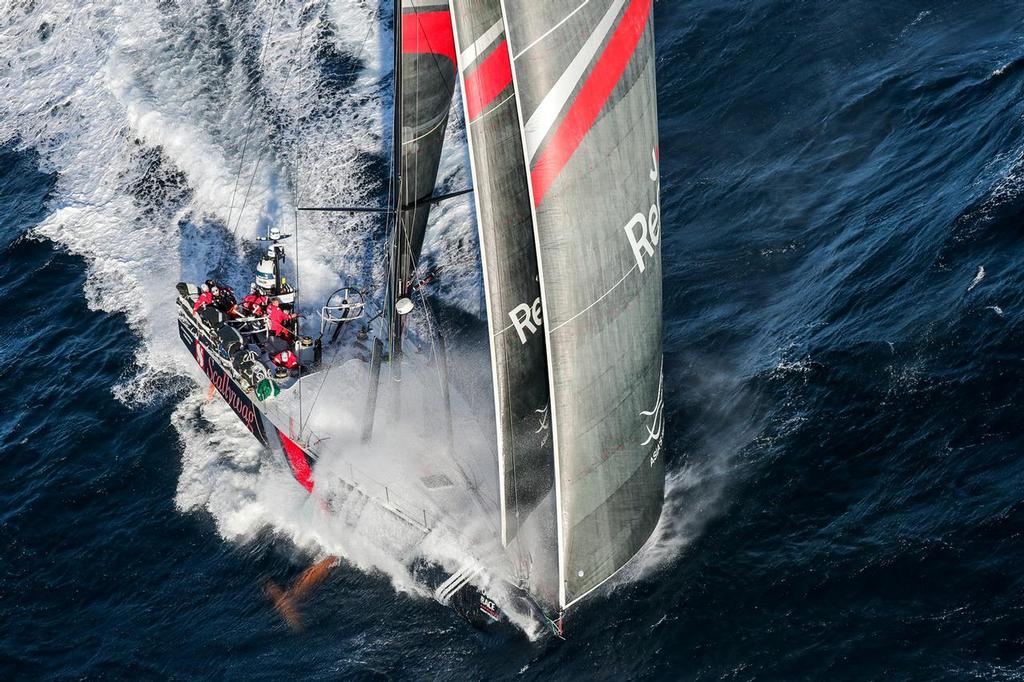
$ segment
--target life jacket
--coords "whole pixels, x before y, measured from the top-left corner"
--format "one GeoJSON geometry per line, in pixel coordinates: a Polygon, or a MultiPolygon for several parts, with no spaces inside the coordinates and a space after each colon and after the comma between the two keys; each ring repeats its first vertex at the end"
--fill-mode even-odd
{"type": "Polygon", "coordinates": [[[294,369],[300,365],[294,352],[286,349],[272,358],[275,365],[289,369],[294,369]]]}
{"type": "Polygon", "coordinates": [[[202,308],[207,305],[213,305],[213,297],[211,292],[205,291],[200,294],[193,308],[193,312],[198,312],[202,308]]]}

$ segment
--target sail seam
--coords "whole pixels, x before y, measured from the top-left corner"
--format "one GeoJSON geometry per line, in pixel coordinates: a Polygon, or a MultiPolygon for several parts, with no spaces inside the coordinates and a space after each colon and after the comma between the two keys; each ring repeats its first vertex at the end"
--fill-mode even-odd
{"type": "Polygon", "coordinates": [[[472,121],[469,125],[473,125],[485,119],[496,111],[501,108],[501,106],[514,97],[514,94],[511,94],[504,99],[491,107],[485,112],[472,121]]]}
{"type": "Polygon", "coordinates": [[[583,0],[585,1],[538,38],[525,47],[512,58],[517,59],[531,49],[541,42],[564,24],[588,4],[591,0],[583,0]]]}
{"type": "Polygon", "coordinates": [[[402,147],[418,141],[430,135],[440,127],[446,124],[449,116],[445,116],[440,118],[436,124],[426,132],[418,137],[407,140],[403,140],[402,147]]]}
{"type": "Polygon", "coordinates": [[[547,336],[551,336],[559,329],[563,327],[587,312],[598,304],[622,284],[631,274],[637,270],[638,266],[634,265],[628,272],[624,274],[620,280],[601,296],[586,307],[563,322],[555,326],[548,329],[547,336]]]}
{"type": "Polygon", "coordinates": [[[494,333],[492,336],[496,338],[501,335],[508,331],[514,327],[515,327],[515,324],[513,323],[494,333]]]}

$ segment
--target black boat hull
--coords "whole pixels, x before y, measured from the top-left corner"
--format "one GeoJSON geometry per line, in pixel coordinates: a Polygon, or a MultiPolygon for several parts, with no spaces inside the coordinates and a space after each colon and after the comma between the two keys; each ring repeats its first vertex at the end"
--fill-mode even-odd
{"type": "Polygon", "coordinates": [[[196,328],[179,318],[179,336],[210,381],[241,421],[260,443],[284,458],[297,481],[310,492],[313,488],[312,469],[314,458],[297,445],[290,435],[285,433],[270,420],[226,368],[220,356],[211,349],[211,340],[196,328]]]}

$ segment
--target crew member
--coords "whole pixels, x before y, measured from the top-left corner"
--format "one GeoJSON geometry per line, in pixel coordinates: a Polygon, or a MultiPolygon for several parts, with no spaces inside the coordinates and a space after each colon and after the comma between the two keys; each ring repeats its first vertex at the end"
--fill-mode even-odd
{"type": "Polygon", "coordinates": [[[213,305],[213,295],[210,288],[206,283],[201,286],[201,291],[193,307],[193,312],[197,312],[207,305],[213,305]]]}
{"type": "Polygon", "coordinates": [[[236,302],[233,292],[229,286],[218,285],[211,288],[211,292],[213,296],[213,304],[221,311],[225,313],[230,313],[236,302]]]}
{"type": "Polygon", "coordinates": [[[255,284],[250,284],[250,294],[243,298],[242,305],[243,311],[249,316],[255,317],[262,316],[264,309],[267,305],[268,300],[266,296],[259,293],[255,284]]]}
{"type": "Polygon", "coordinates": [[[290,370],[299,366],[298,358],[295,353],[288,349],[286,349],[279,353],[272,358],[273,363],[277,366],[286,368],[290,370]]]}
{"type": "Polygon", "coordinates": [[[275,296],[271,301],[266,313],[269,320],[271,333],[286,340],[291,340],[294,334],[285,326],[285,324],[298,318],[296,314],[290,314],[280,308],[280,299],[275,296]]]}

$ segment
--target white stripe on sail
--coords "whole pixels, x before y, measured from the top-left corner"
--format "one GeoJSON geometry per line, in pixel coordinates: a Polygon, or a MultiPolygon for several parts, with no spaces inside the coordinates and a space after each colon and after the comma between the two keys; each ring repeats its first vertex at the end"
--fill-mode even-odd
{"type": "Polygon", "coordinates": [[[516,54],[513,58],[516,59],[529,50],[538,44],[554,32],[591,1],[589,0],[585,0],[582,3],[542,35],[526,46],[516,54]]]}
{"type": "Polygon", "coordinates": [[[611,5],[579,52],[527,121],[524,128],[527,147],[526,153],[531,165],[539,147],[556,121],[559,115],[611,30],[626,0],[613,0],[611,5]]]}
{"type": "Polygon", "coordinates": [[[440,10],[448,11],[447,3],[439,0],[402,0],[402,7],[405,8],[421,9],[426,8],[436,8],[440,10]]]}
{"type": "Polygon", "coordinates": [[[468,69],[479,57],[489,47],[504,33],[504,26],[503,22],[500,18],[496,23],[485,32],[472,44],[463,51],[460,56],[464,68],[468,69]]]}

